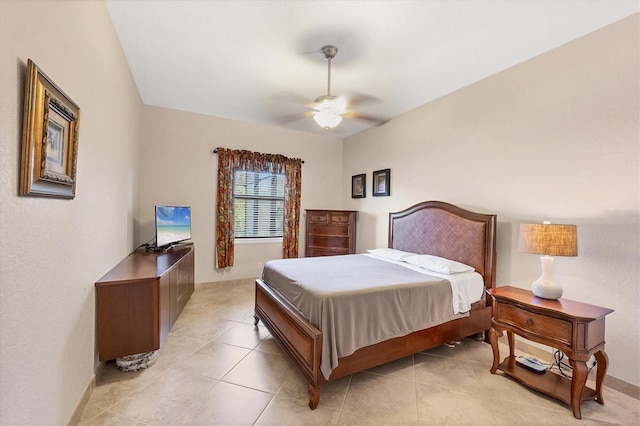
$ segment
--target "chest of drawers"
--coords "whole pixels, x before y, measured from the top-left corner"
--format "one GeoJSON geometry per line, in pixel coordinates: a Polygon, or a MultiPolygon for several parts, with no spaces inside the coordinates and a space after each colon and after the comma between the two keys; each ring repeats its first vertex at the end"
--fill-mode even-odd
{"type": "Polygon", "coordinates": [[[356,221],[357,211],[335,210],[306,210],[306,232],[305,257],[351,254],[355,253],[356,231],[356,221]]]}

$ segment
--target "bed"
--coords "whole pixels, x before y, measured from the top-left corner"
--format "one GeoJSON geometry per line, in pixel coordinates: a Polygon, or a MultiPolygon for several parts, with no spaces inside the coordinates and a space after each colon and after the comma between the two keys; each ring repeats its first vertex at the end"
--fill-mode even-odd
{"type": "MultiPolygon", "coordinates": [[[[256,279],[255,296],[255,325],[261,320],[308,381],[309,407],[314,410],[319,403],[322,384],[361,371],[425,350],[472,335],[485,335],[491,324],[491,307],[482,290],[483,299],[474,304],[468,312],[442,323],[358,348],[347,355],[338,357],[328,374],[326,366],[326,353],[323,372],[323,347],[327,353],[326,338],[322,330],[307,319],[311,315],[304,315],[296,305],[299,301],[290,301],[266,279],[256,279]]],[[[471,266],[481,278],[484,289],[494,288],[495,284],[496,252],[496,216],[472,212],[441,201],[425,201],[401,211],[389,214],[389,231],[388,248],[423,255],[434,255],[471,266]]],[[[347,261],[345,256],[333,256],[342,260],[347,261]]],[[[305,259],[289,259],[294,262],[305,259]]]]}

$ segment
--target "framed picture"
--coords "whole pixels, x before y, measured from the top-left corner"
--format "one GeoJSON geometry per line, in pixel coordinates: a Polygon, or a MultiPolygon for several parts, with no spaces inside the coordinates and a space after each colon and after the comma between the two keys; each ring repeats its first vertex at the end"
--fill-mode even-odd
{"type": "Polygon", "coordinates": [[[384,170],[373,171],[373,187],[372,196],[390,196],[390,169],[382,169],[384,170]]]}
{"type": "Polygon", "coordinates": [[[366,174],[360,174],[352,176],[352,193],[351,198],[366,198],[366,174]]]}
{"type": "Polygon", "coordinates": [[[24,103],[21,165],[19,195],[56,197],[73,199],[75,195],[80,108],[59,88],[29,59],[27,66],[27,74],[24,103]]]}

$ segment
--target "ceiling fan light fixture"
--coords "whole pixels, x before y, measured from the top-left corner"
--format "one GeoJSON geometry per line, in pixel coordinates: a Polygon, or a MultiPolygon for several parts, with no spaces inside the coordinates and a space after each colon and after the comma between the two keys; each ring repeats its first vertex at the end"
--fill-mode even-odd
{"type": "Polygon", "coordinates": [[[339,115],[343,115],[347,113],[347,101],[345,97],[326,96],[316,97],[314,110],[320,111],[327,110],[335,114],[339,115]]]}
{"type": "Polygon", "coordinates": [[[318,111],[312,116],[318,125],[326,129],[332,128],[336,126],[341,122],[343,118],[339,115],[329,110],[321,110],[323,111],[318,111]]]}

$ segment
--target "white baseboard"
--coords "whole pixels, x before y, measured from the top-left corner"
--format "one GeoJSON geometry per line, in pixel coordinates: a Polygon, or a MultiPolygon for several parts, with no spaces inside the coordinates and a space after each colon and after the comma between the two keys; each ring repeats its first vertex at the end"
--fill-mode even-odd
{"type": "Polygon", "coordinates": [[[73,426],[78,424],[80,420],[82,414],[95,388],[96,384],[96,375],[94,374],[91,379],[76,408],[67,425],[69,426],[73,426]]]}

